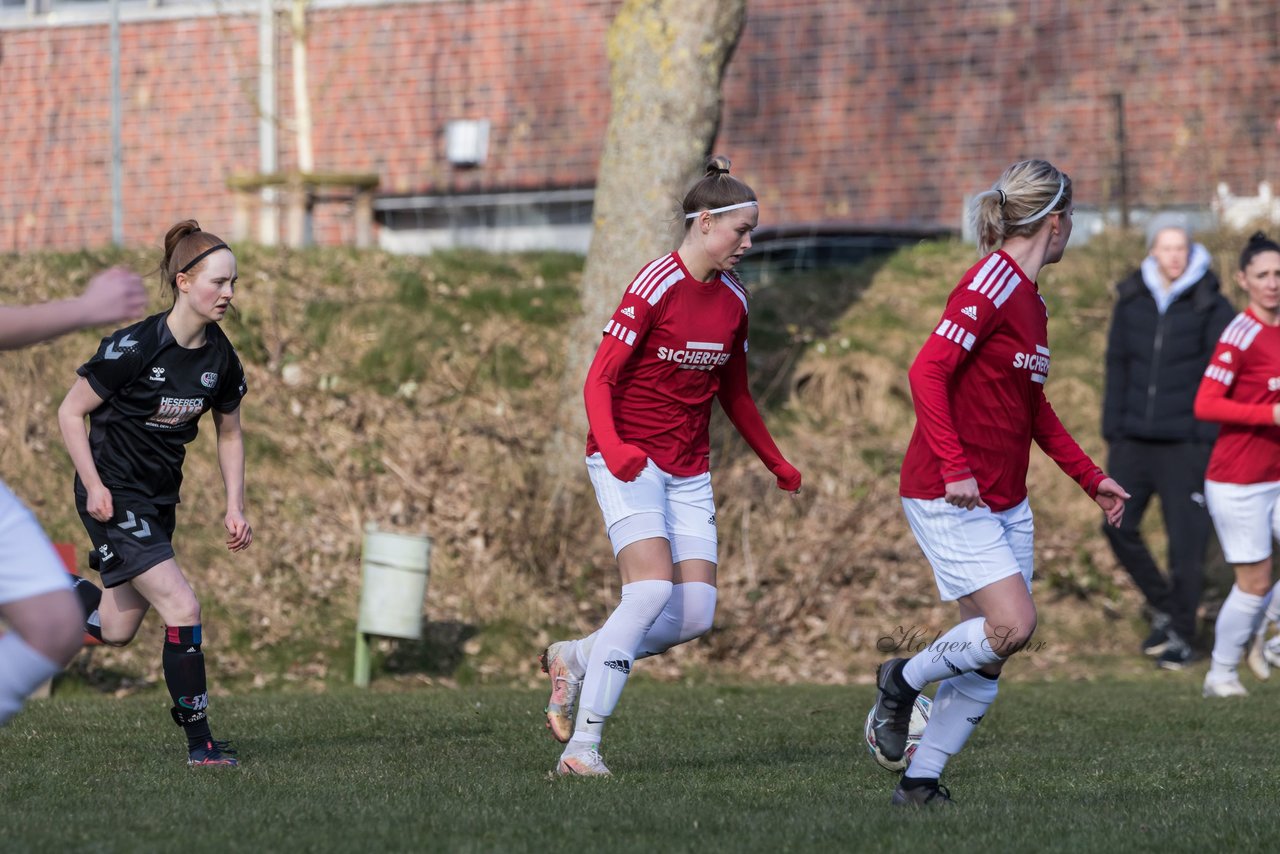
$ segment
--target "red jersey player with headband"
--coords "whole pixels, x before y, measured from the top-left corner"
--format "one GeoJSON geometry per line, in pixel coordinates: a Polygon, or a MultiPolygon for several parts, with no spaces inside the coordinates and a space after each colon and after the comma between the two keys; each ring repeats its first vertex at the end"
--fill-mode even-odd
{"type": "Polygon", "coordinates": [[[1271,581],[1272,538],[1280,532],[1280,245],[1260,232],[1253,235],[1241,254],[1236,280],[1248,296],[1248,307],[1225,328],[1203,377],[1195,401],[1195,418],[1222,423],[1206,472],[1205,497],[1226,560],[1234,566],[1236,580],[1217,617],[1211,666],[1204,681],[1203,695],[1211,698],[1241,696],[1247,693],[1236,672],[1245,645],[1249,643],[1262,618],[1271,581]]]}
{"type": "Polygon", "coordinates": [[[541,661],[553,684],[546,722],[556,740],[568,743],[556,768],[559,775],[608,776],[599,752],[602,729],[617,703],[634,662],[700,636],[711,627],[716,601],[717,532],[709,466],[709,424],[712,397],[718,399],[729,419],[787,492],[798,493],[802,477],[777,449],[750,394],[746,369],[748,302],[744,288],[730,272],[751,244],[750,235],[759,221],[755,191],[729,174],[729,160],[711,158],[704,176],[691,187],[683,202],[685,233],[679,249],[647,264],[631,282],[608,324],[586,379],[584,394],[589,424],[587,465],[621,574],[621,601],[600,629],[585,639],[551,644],[541,661]]]}
{"type": "Polygon", "coordinates": [[[970,212],[984,257],[965,274],[950,295],[942,317],[909,370],[917,423],[902,465],[900,492],[909,525],[932,567],[942,600],[958,602],[961,622],[916,656],[887,660],[877,671],[879,698],[872,715],[878,763],[893,770],[906,770],[890,802],[902,806],[949,806],[951,796],[938,780],[949,757],[959,751],[996,696],[997,679],[1007,658],[1025,646],[1035,629],[1037,616],[1031,593],[1034,527],[1025,483],[1033,441],[1103,509],[1110,524],[1119,525],[1128,494],[1091,461],[1067,432],[1045,396],[1051,353],[1047,337],[1048,313],[1036,280],[1043,267],[1061,260],[1071,232],[1073,204],[1071,179],[1045,160],[1029,160],[1010,165],[993,188],[976,196],[970,212]],[[920,692],[931,682],[940,682],[923,737],[912,757],[905,754],[911,711],[920,692]]]}

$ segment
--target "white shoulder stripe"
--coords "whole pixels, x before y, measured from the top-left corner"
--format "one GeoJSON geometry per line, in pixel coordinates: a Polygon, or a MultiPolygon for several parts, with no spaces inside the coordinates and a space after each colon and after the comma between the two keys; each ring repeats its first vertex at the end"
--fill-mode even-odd
{"type": "Polygon", "coordinates": [[[998,254],[993,253],[974,277],[967,289],[986,295],[999,308],[1012,294],[1022,278],[1014,271],[1014,267],[998,254]]]}
{"type": "Polygon", "coordinates": [[[1241,350],[1247,349],[1252,343],[1262,328],[1261,324],[1242,312],[1234,318],[1224,331],[1220,338],[1221,342],[1234,346],[1241,350]]]}
{"type": "Polygon", "coordinates": [[[652,288],[654,282],[661,278],[669,269],[676,266],[676,261],[669,254],[653,261],[638,274],[627,292],[639,295],[643,298],[648,290],[652,288]]]}
{"type": "Polygon", "coordinates": [[[992,254],[976,275],[969,286],[969,290],[974,290],[980,293],[986,294],[989,283],[987,278],[1005,264],[1003,258],[997,254],[992,254]]]}
{"type": "Polygon", "coordinates": [[[642,295],[651,305],[655,305],[672,286],[684,278],[684,275],[678,268],[673,271],[664,279],[651,289],[647,296],[642,295]]]}
{"type": "Polygon", "coordinates": [[[748,304],[745,291],[740,285],[727,275],[721,274],[721,281],[738,297],[743,306],[744,312],[748,312],[748,304]]]}
{"type": "Polygon", "coordinates": [[[1010,275],[1007,282],[1001,291],[993,300],[994,304],[999,308],[1012,294],[1021,281],[1020,276],[1010,270],[1010,275]]]}

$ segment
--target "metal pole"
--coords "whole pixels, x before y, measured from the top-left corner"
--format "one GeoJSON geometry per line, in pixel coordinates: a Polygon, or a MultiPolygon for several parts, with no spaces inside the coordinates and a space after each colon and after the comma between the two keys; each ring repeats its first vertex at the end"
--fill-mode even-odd
{"type": "Polygon", "coordinates": [[[121,96],[119,0],[110,0],[110,55],[111,95],[110,128],[112,156],[111,160],[112,242],[118,247],[124,243],[123,225],[122,176],[123,161],[121,131],[121,96]]]}
{"type": "Polygon", "coordinates": [[[1117,168],[1118,172],[1117,180],[1121,223],[1122,228],[1127,229],[1130,224],[1130,215],[1128,185],[1128,169],[1126,153],[1126,140],[1124,96],[1122,92],[1115,92],[1113,96],[1116,121],[1116,136],[1118,152],[1117,168]]]}
{"type": "MultiPolygon", "coordinates": [[[[272,175],[278,171],[277,148],[276,49],[274,18],[274,0],[260,0],[259,17],[259,124],[260,170],[263,175],[272,175]]],[[[263,245],[276,245],[278,238],[278,211],[277,192],[274,187],[267,186],[262,189],[258,239],[263,245]]]]}

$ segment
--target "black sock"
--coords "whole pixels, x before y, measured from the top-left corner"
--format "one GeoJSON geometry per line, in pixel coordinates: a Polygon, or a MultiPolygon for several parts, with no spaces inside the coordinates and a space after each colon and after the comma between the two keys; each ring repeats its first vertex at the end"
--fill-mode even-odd
{"type": "Polygon", "coordinates": [[[922,788],[936,788],[939,782],[938,778],[916,778],[903,775],[900,780],[901,787],[905,790],[910,790],[922,788]]]}
{"type": "Polygon", "coordinates": [[[84,631],[100,642],[102,641],[102,631],[97,613],[102,597],[102,591],[97,586],[87,579],[70,573],[74,590],[80,603],[85,618],[84,631]]]}
{"type": "Polygon", "coordinates": [[[905,678],[905,665],[896,669],[892,677],[897,688],[900,692],[910,694],[918,694],[919,690],[913,688],[905,678]]]}
{"type": "Polygon", "coordinates": [[[169,626],[165,628],[165,640],[162,661],[165,680],[174,705],[171,711],[176,723],[182,726],[187,736],[189,749],[201,747],[211,740],[211,732],[207,718],[208,697],[204,657],[201,648],[201,626],[169,626]]]}

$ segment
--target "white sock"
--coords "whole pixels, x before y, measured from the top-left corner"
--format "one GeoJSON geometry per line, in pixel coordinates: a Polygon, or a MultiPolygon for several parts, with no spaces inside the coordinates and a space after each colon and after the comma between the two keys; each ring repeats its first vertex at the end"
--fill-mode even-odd
{"type": "Polygon", "coordinates": [[[1269,591],[1266,597],[1265,614],[1263,623],[1259,628],[1260,631],[1270,624],[1280,623],[1280,582],[1277,582],[1275,586],[1269,591]]]}
{"type": "Polygon", "coordinates": [[[706,633],[712,626],[718,592],[715,586],[702,582],[685,582],[673,586],[671,595],[665,607],[638,647],[636,658],[640,659],[660,654],[670,648],[694,639],[706,633]]]}
{"type": "Polygon", "coordinates": [[[985,634],[985,619],[977,617],[957,625],[909,660],[903,670],[903,675],[908,684],[916,690],[921,690],[929,683],[946,679],[978,669],[983,666],[1001,661],[994,651],[985,634]]]}
{"type": "Polygon", "coordinates": [[[594,636],[581,690],[572,743],[582,744],[600,741],[603,725],[616,706],[631,670],[639,646],[670,598],[673,584],[664,580],[644,580],[622,585],[620,603],[594,636]]]}
{"type": "Polygon", "coordinates": [[[976,672],[970,672],[941,681],[932,705],[929,720],[922,738],[905,773],[908,777],[936,779],[940,776],[949,758],[960,750],[984,716],[998,693],[998,680],[986,677],[976,672]]]}
{"type": "Polygon", "coordinates": [[[1212,663],[1207,677],[1214,679],[1226,679],[1234,676],[1245,647],[1252,638],[1263,615],[1265,597],[1243,592],[1234,584],[1220,610],[1215,626],[1215,639],[1212,655],[1212,663]]]}
{"type": "Polygon", "coordinates": [[[15,631],[10,631],[0,638],[0,726],[20,711],[26,698],[40,685],[60,672],[61,667],[31,647],[15,631]]]}

